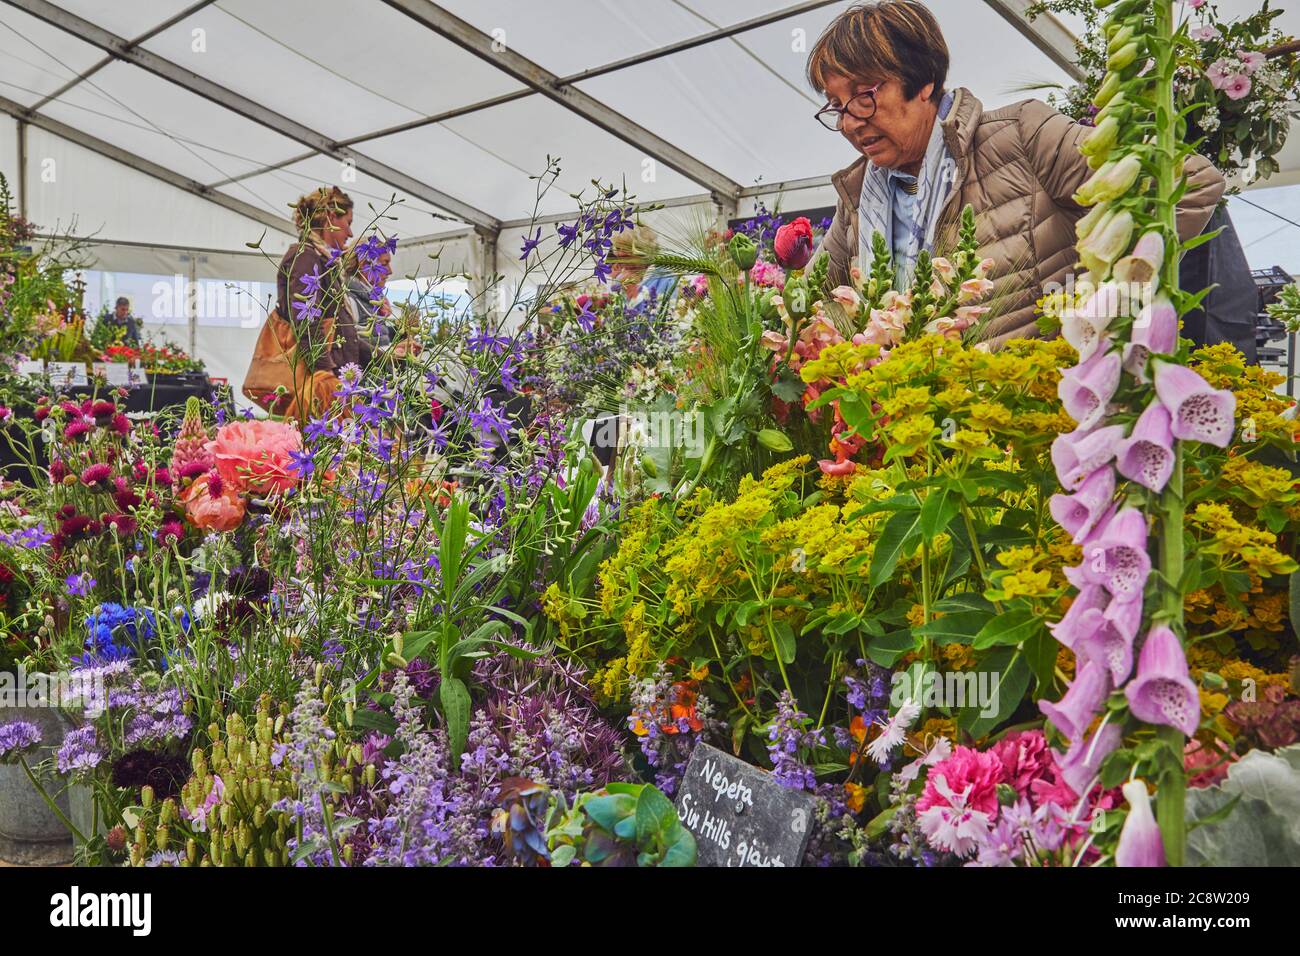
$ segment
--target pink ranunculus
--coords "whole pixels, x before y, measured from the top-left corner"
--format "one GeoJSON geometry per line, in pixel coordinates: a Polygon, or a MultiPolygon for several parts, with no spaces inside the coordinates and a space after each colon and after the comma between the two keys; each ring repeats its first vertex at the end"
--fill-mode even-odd
{"type": "Polygon", "coordinates": [[[1241,100],[1250,94],[1253,85],[1251,79],[1245,74],[1235,74],[1227,79],[1221,89],[1232,100],[1241,100]]]}
{"type": "Polygon", "coordinates": [[[202,476],[180,496],[185,503],[187,517],[195,527],[208,531],[224,532],[234,530],[242,523],[246,510],[245,502],[229,484],[222,487],[219,493],[214,494],[215,487],[210,476],[202,476]]]}
{"type": "Polygon", "coordinates": [[[786,279],[785,271],[778,265],[760,259],[755,262],[750,274],[751,282],[760,287],[771,287],[780,289],[784,287],[786,279]]]}
{"type": "Polygon", "coordinates": [[[291,424],[266,420],[229,422],[218,430],[215,440],[208,442],[205,449],[212,454],[221,478],[237,491],[261,495],[285,492],[297,484],[300,476],[291,466],[293,462],[292,453],[302,451],[302,438],[296,427],[291,424]]]}

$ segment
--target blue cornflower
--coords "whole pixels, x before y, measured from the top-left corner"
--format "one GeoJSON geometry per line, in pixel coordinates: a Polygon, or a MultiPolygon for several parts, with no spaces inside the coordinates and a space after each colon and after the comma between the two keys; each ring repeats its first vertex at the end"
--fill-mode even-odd
{"type": "Polygon", "coordinates": [[[540,245],[542,232],[541,227],[538,227],[535,237],[530,239],[526,237],[523,241],[522,249],[522,253],[520,257],[521,261],[526,260],[529,255],[540,245]]]}

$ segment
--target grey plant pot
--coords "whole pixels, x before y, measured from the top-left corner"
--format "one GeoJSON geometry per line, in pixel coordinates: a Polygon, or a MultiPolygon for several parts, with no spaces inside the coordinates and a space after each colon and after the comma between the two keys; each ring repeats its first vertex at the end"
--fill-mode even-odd
{"type": "MultiPolygon", "coordinates": [[[[32,785],[22,767],[15,764],[0,765],[0,861],[21,865],[62,865],[73,859],[73,836],[32,785]]],[[[58,708],[38,707],[11,707],[0,704],[0,724],[21,719],[35,724],[41,732],[43,742],[27,759],[51,797],[57,794],[56,803],[63,814],[70,814],[70,803],[64,781],[55,773],[40,774],[34,769],[36,764],[53,757],[65,733],[74,725],[58,708]]]]}

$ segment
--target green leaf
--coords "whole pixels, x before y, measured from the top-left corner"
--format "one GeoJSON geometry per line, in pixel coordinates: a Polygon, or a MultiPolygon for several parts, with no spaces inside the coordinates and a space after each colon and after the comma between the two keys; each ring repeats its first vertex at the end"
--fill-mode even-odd
{"type": "Polygon", "coordinates": [[[963,611],[983,611],[993,614],[993,604],[981,594],[972,591],[954,594],[940,600],[934,604],[932,610],[936,612],[949,613],[963,611]]]}
{"type": "Polygon", "coordinates": [[[912,633],[908,628],[898,631],[890,632],[869,642],[866,648],[867,657],[876,663],[884,667],[891,667],[905,654],[915,649],[917,643],[912,633]]]}
{"type": "Polygon", "coordinates": [[[919,638],[927,638],[941,645],[957,643],[969,644],[993,618],[992,610],[967,610],[947,613],[940,617],[914,629],[913,633],[919,638]]]}
{"type": "Polygon", "coordinates": [[[576,855],[576,847],[571,844],[560,844],[551,854],[551,863],[552,867],[566,867],[573,861],[576,855]]]}
{"type": "Polygon", "coordinates": [[[771,623],[772,632],[775,637],[777,651],[783,663],[790,664],[794,662],[797,651],[797,641],[791,624],[785,620],[778,620],[771,623]]]}
{"type": "Polygon", "coordinates": [[[921,506],[919,526],[920,532],[925,542],[933,542],[936,537],[946,529],[960,509],[960,496],[949,488],[946,487],[932,491],[921,506]]]}
{"type": "Polygon", "coordinates": [[[1042,698],[1052,689],[1056,662],[1060,645],[1051,634],[1044,629],[1023,643],[1024,653],[1029,667],[1036,680],[1036,696],[1042,698]]]}
{"type": "Polygon", "coordinates": [[[675,838],[667,848],[659,863],[659,867],[694,867],[697,860],[697,845],[693,834],[686,828],[679,824],[676,829],[675,838]]]}
{"type": "Polygon", "coordinates": [[[610,833],[614,833],[617,825],[623,819],[633,817],[636,808],[637,798],[627,794],[617,793],[604,796],[593,797],[583,805],[583,809],[596,825],[610,833]]]}
{"type": "Polygon", "coordinates": [[[458,678],[443,672],[439,687],[439,697],[447,727],[450,752],[456,762],[463,752],[468,733],[471,704],[469,691],[464,681],[458,678]]]}
{"type": "Polygon", "coordinates": [[[874,550],[869,576],[869,582],[872,587],[879,587],[890,578],[899,560],[915,541],[920,521],[920,511],[902,511],[892,516],[885,525],[874,550]]]}
{"type": "Polygon", "coordinates": [[[661,840],[672,832],[673,828],[680,825],[675,807],[662,792],[655,787],[648,785],[641,793],[637,803],[635,817],[636,839],[640,848],[647,848],[657,840],[661,840]]]}
{"type": "Polygon", "coordinates": [[[1043,627],[1043,620],[1029,608],[1016,608],[993,618],[977,633],[972,645],[974,649],[980,650],[999,645],[1018,645],[1036,635],[1043,627]]]}
{"type": "Polygon", "coordinates": [[[969,734],[975,738],[984,737],[1012,715],[1019,706],[1029,684],[1030,670],[1022,653],[1008,651],[993,655],[980,664],[981,669],[998,669],[1001,676],[997,686],[996,705],[992,713],[988,714],[977,708],[963,708],[958,724],[964,723],[969,734]],[[1006,659],[1006,654],[1010,654],[1010,662],[1003,666],[1000,662],[1006,659]],[[995,658],[999,664],[994,664],[995,658]]]}

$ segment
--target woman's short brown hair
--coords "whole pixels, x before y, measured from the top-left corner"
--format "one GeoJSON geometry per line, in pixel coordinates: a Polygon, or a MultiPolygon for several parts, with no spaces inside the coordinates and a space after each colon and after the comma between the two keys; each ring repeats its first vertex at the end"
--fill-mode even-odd
{"type": "Polygon", "coordinates": [[[337,186],[323,186],[301,197],[294,203],[294,224],[300,230],[306,228],[311,231],[318,231],[326,225],[326,214],[337,216],[353,208],[354,203],[348,195],[337,186]]]}
{"type": "Polygon", "coordinates": [[[827,27],[809,54],[807,73],[810,83],[821,93],[825,93],[827,77],[835,73],[855,79],[882,80],[894,78],[901,80],[906,98],[914,99],[927,84],[934,83],[933,100],[942,96],[949,66],[949,52],[937,20],[923,4],[912,0],[883,0],[879,2],[862,3],[848,9],[827,27]]]}

